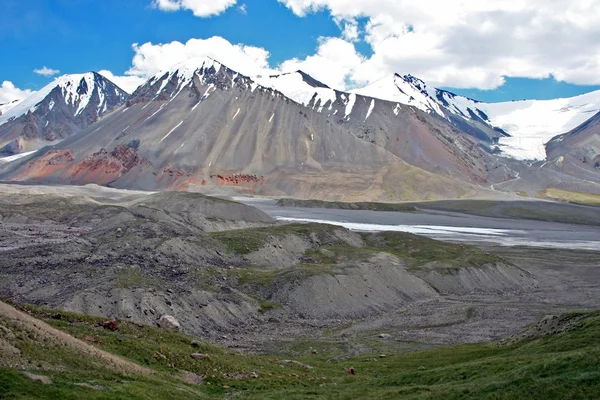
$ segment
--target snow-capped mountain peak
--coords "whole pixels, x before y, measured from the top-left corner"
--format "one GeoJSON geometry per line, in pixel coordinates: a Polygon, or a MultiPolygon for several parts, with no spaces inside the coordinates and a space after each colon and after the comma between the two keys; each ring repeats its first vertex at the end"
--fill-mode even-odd
{"type": "Polygon", "coordinates": [[[177,88],[176,92],[178,93],[186,87],[192,84],[193,79],[195,75],[202,76],[207,72],[218,73],[223,65],[219,62],[209,57],[193,57],[174,65],[167,69],[161,71],[153,76],[146,84],[152,86],[157,82],[161,82],[161,85],[157,87],[156,94],[157,96],[173,79],[175,75],[177,78],[177,88]]]}
{"type": "Polygon", "coordinates": [[[95,86],[95,77],[93,72],[84,74],[64,75],[59,81],[57,86],[60,87],[66,104],[70,105],[76,108],[75,115],[77,115],[81,113],[89,103],[95,86]]]}
{"type": "Polygon", "coordinates": [[[63,75],[15,105],[0,117],[0,153],[10,155],[35,150],[47,143],[55,143],[70,136],[91,125],[111,110],[124,102],[129,95],[106,78],[94,71],[82,74],[63,75]]]}
{"type": "Polygon", "coordinates": [[[402,76],[396,73],[382,78],[363,88],[352,90],[351,92],[357,94],[415,107],[425,112],[437,114],[445,118],[445,113],[431,94],[433,94],[424,82],[410,75],[402,76]]]}
{"type": "MultiPolygon", "coordinates": [[[[30,112],[34,113],[45,99],[56,90],[55,94],[60,94],[65,103],[72,111],[74,118],[82,113],[88,106],[95,93],[96,93],[99,101],[97,105],[97,110],[98,114],[102,114],[112,107],[118,102],[122,101],[127,97],[126,93],[102,76],[94,72],[90,72],[82,74],[70,74],[61,76],[57,78],[52,82],[14,106],[0,116],[0,126],[30,112]]],[[[52,99],[49,103],[50,110],[55,106],[57,99],[52,99]]]]}
{"type": "Polygon", "coordinates": [[[204,56],[206,57],[194,57],[187,59],[159,72],[152,77],[151,80],[156,80],[162,78],[165,74],[172,75],[176,74],[184,79],[191,79],[197,71],[209,70],[214,67],[216,73],[221,69],[222,64],[210,57],[204,56]]]}

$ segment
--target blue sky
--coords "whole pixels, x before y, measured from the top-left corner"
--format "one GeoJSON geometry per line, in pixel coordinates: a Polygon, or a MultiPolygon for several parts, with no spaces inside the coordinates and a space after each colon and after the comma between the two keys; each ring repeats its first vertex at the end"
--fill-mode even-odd
{"type": "MultiPolygon", "coordinates": [[[[390,38],[381,38],[373,33],[369,39],[366,33],[368,23],[377,20],[376,10],[358,9],[357,15],[341,13],[333,8],[301,9],[296,0],[248,0],[236,2],[217,15],[198,17],[186,9],[168,12],[153,6],[151,0],[3,0],[0,16],[0,40],[1,46],[0,81],[10,81],[19,89],[37,90],[53,79],[32,72],[44,66],[65,73],[106,70],[122,77],[132,66],[132,59],[136,53],[131,44],[185,42],[191,39],[206,39],[217,36],[225,39],[232,44],[239,44],[268,51],[268,67],[275,70],[283,63],[289,68],[302,67],[326,83],[335,86],[336,77],[352,86],[376,79],[392,71],[414,75],[458,93],[484,101],[502,101],[529,98],[545,99],[571,96],[600,89],[600,69],[597,80],[593,79],[594,66],[570,80],[578,84],[555,81],[549,74],[554,70],[567,72],[569,65],[543,63],[540,72],[546,79],[504,78],[505,83],[498,86],[498,80],[503,78],[501,68],[489,77],[478,79],[471,89],[468,77],[441,78],[436,75],[436,63],[447,66],[439,61],[428,62],[428,55],[416,53],[414,58],[402,57],[410,47],[388,45],[390,38]],[[354,37],[344,29],[354,24],[360,32],[354,37]],[[357,64],[366,59],[372,59],[359,68],[357,64]]],[[[470,58],[462,47],[456,51],[462,59],[456,65],[468,65],[470,58]]],[[[145,78],[153,69],[146,64],[137,70],[136,77],[145,78]]],[[[473,44],[473,65],[479,65],[483,53],[473,44]]],[[[425,33],[428,27],[419,25],[416,14],[414,30],[425,33]]],[[[403,30],[407,38],[413,34],[411,25],[403,30]]],[[[478,77],[482,75],[481,70],[465,71],[478,77]]],[[[315,4],[326,5],[328,0],[315,0],[315,4]]],[[[361,8],[370,2],[355,0],[361,8]]],[[[456,60],[458,56],[449,52],[448,60],[456,60]]],[[[497,65],[493,60],[485,59],[486,64],[497,65]]],[[[175,3],[188,0],[164,0],[175,3]]],[[[371,2],[376,9],[377,0],[371,2]]]]}

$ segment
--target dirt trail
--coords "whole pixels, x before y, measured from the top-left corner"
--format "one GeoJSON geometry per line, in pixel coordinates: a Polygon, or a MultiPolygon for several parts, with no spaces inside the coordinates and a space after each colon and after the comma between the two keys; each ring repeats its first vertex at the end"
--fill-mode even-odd
{"type": "Polygon", "coordinates": [[[153,371],[92,346],[61,331],[56,329],[45,323],[3,302],[0,302],[0,316],[11,319],[23,324],[26,328],[39,334],[52,337],[75,350],[79,351],[87,355],[99,358],[126,373],[147,374],[153,373],[153,371]]]}

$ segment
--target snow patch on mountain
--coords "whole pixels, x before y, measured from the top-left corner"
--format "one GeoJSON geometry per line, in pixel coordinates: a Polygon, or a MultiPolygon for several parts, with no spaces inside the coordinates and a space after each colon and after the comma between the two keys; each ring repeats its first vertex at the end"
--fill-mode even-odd
{"type": "Polygon", "coordinates": [[[306,81],[306,75],[298,71],[299,72],[288,73],[271,76],[258,76],[251,78],[262,86],[276,90],[280,92],[287,97],[305,106],[309,106],[314,97],[313,110],[319,104],[319,108],[314,111],[322,112],[323,107],[328,104],[327,109],[331,109],[332,104],[336,101],[336,91],[316,81],[312,84],[306,81]]]}
{"type": "Polygon", "coordinates": [[[16,99],[16,100],[6,103],[0,104],[0,115],[2,115],[9,111],[9,110],[13,108],[21,102],[22,102],[22,99],[16,99]]]}
{"type": "Polygon", "coordinates": [[[356,94],[352,93],[350,93],[347,97],[347,99],[345,111],[345,117],[348,117],[351,113],[353,109],[356,102],[356,98],[357,98],[356,94]]]}
{"type": "Polygon", "coordinates": [[[550,100],[531,100],[500,103],[482,103],[481,107],[488,115],[492,124],[508,132],[512,137],[501,138],[499,143],[504,154],[517,159],[530,160],[542,160],[546,158],[545,144],[555,136],[571,131],[592,117],[600,111],[600,91],[594,91],[580,96],[550,100]]]}
{"type": "Polygon", "coordinates": [[[6,157],[0,158],[0,164],[12,162],[30,155],[35,153],[38,151],[36,150],[34,151],[32,151],[18,154],[6,157]]]}
{"type": "Polygon", "coordinates": [[[374,109],[375,105],[375,99],[372,99],[366,116],[365,118],[365,122],[368,119],[374,109]]]}
{"type": "Polygon", "coordinates": [[[351,93],[412,106],[428,113],[436,113],[442,117],[446,117],[440,106],[436,101],[434,92],[429,92],[429,88],[421,80],[417,81],[422,84],[422,87],[418,87],[416,78],[410,76],[404,77],[397,74],[382,78],[363,88],[352,90],[351,93]],[[416,79],[413,82],[410,78],[416,79]]]}
{"type": "Polygon", "coordinates": [[[183,124],[183,121],[182,121],[173,128],[160,140],[161,142],[165,140],[166,138],[170,136],[172,132],[173,132],[183,124]]]}

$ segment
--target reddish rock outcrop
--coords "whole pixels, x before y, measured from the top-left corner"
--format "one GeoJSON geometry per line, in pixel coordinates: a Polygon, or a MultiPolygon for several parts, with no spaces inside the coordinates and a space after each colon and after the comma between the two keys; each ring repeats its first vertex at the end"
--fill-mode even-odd
{"type": "Polygon", "coordinates": [[[162,174],[176,179],[188,175],[187,173],[172,166],[168,164],[162,169],[162,174]]]}
{"type": "Polygon", "coordinates": [[[73,161],[73,155],[71,149],[62,149],[60,150],[53,150],[49,151],[42,156],[36,160],[29,163],[29,167],[41,167],[62,165],[67,164],[73,161]]]}
{"type": "Polygon", "coordinates": [[[126,146],[120,145],[114,148],[110,153],[104,148],[97,152],[85,158],[70,169],[69,173],[74,183],[84,184],[87,183],[106,184],[111,182],[126,174],[135,167],[150,165],[148,161],[143,157],[137,154],[135,150],[126,146]]]}
{"type": "Polygon", "coordinates": [[[15,178],[17,180],[35,180],[47,177],[65,168],[69,163],[73,161],[73,155],[71,149],[63,149],[59,150],[52,150],[47,152],[39,157],[34,161],[28,163],[26,167],[21,169],[19,173],[15,178]]]}
{"type": "Polygon", "coordinates": [[[210,176],[212,180],[217,180],[219,185],[234,186],[241,186],[254,185],[264,181],[265,177],[252,174],[216,174],[210,176]]]}
{"type": "Polygon", "coordinates": [[[157,181],[157,186],[164,188],[171,188],[178,191],[184,191],[188,189],[190,184],[195,184],[195,179],[191,173],[182,170],[174,167],[168,164],[161,170],[155,173],[157,181]]]}

